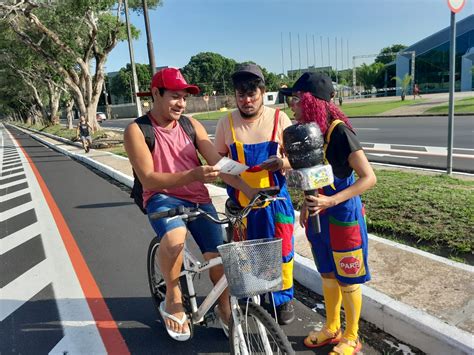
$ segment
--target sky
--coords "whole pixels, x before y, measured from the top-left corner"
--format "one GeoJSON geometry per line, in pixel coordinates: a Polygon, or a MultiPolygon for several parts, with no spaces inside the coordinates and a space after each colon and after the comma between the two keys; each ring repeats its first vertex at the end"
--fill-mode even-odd
{"type": "MultiPolygon", "coordinates": [[[[163,0],[163,5],[149,12],[156,65],[182,68],[190,61],[191,57],[201,52],[215,52],[239,62],[252,61],[275,73],[281,73],[290,69],[305,68],[309,65],[326,66],[330,64],[338,69],[352,67],[352,56],[376,54],[383,48],[397,43],[409,46],[450,25],[450,11],[446,0],[163,0]],[[337,44],[337,64],[336,59],[336,40],[337,44]],[[322,41],[322,60],[321,55],[321,37],[322,41]]],[[[143,16],[131,12],[131,23],[141,31],[140,38],[133,41],[135,63],[148,63],[147,43],[143,16]]],[[[128,43],[124,41],[119,43],[110,54],[106,66],[106,72],[118,71],[130,61],[128,43]]],[[[464,8],[455,16],[458,21],[474,13],[474,0],[466,0],[464,8]]],[[[357,59],[356,66],[365,60],[357,59]]],[[[365,59],[369,64],[372,59],[365,59]]]]}

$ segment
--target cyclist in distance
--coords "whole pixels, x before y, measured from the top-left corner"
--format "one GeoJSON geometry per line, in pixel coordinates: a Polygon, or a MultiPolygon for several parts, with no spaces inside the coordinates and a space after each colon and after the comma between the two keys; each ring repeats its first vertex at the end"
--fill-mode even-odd
{"type": "MultiPolygon", "coordinates": [[[[178,206],[193,207],[197,206],[216,217],[216,212],[204,183],[214,182],[219,176],[227,183],[240,189],[251,198],[258,192],[248,186],[237,176],[221,174],[214,166],[221,158],[211,142],[205,129],[199,121],[183,116],[186,105],[186,99],[189,94],[199,94],[199,87],[188,84],[178,69],[166,68],[157,72],[153,77],[151,83],[151,93],[154,107],[147,113],[152,125],[155,141],[152,153],[147,145],[144,135],[136,122],[130,123],[124,132],[124,145],[133,168],[143,187],[143,206],[148,213],[165,211],[178,206]],[[195,142],[191,139],[178,121],[183,118],[190,121],[195,131],[195,142]],[[197,152],[205,159],[208,165],[201,165],[197,152]]],[[[216,248],[224,242],[220,226],[204,218],[198,218],[187,225],[179,218],[163,218],[149,221],[161,241],[158,254],[158,262],[166,284],[166,299],[160,306],[160,311],[168,333],[175,340],[184,341],[190,339],[190,329],[183,309],[181,292],[178,286],[182,260],[182,255],[187,229],[191,232],[206,260],[219,256],[216,248]]],[[[230,314],[229,296],[227,291],[219,298],[219,315],[227,325],[230,314]]],[[[223,274],[223,269],[221,264],[211,269],[209,276],[215,284],[223,274]]]]}
{"type": "MultiPolygon", "coordinates": [[[[292,124],[286,113],[264,106],[265,84],[264,76],[260,68],[254,64],[242,64],[232,76],[236,99],[237,109],[220,119],[216,128],[215,145],[220,154],[231,158],[251,167],[240,176],[251,187],[259,189],[280,186],[280,196],[286,199],[273,202],[268,205],[253,209],[247,217],[247,239],[270,238],[282,238],[282,268],[283,290],[272,293],[276,309],[279,324],[289,324],[294,320],[293,295],[293,273],[294,239],[293,235],[294,211],[286,186],[286,180],[282,172],[290,167],[288,159],[281,154],[282,131],[292,124]]],[[[245,208],[249,201],[244,191],[228,186],[228,196],[237,204],[245,208]]]]}

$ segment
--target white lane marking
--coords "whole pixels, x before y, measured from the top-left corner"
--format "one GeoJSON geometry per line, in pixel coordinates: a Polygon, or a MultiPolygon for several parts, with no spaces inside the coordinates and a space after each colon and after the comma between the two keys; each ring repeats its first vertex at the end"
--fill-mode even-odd
{"type": "Polygon", "coordinates": [[[50,273],[51,266],[48,260],[44,260],[2,288],[2,292],[0,312],[0,321],[2,321],[28,301],[33,297],[51,282],[49,273],[50,273]]]}
{"type": "Polygon", "coordinates": [[[18,231],[3,238],[0,244],[0,256],[12,249],[24,243],[29,240],[38,235],[38,222],[36,222],[18,231]]]}
{"type": "Polygon", "coordinates": [[[0,202],[4,202],[19,196],[23,195],[28,192],[27,187],[24,188],[14,192],[9,193],[3,196],[0,196],[0,202]]]}
{"type": "Polygon", "coordinates": [[[380,150],[391,150],[391,144],[386,144],[374,143],[374,145],[373,149],[380,150]]]}
{"type": "Polygon", "coordinates": [[[34,206],[32,201],[31,201],[15,207],[3,212],[0,216],[0,222],[2,222],[10,218],[32,209],[34,206]]]}
{"type": "Polygon", "coordinates": [[[20,171],[10,174],[0,177],[0,181],[11,177],[14,177],[24,174],[24,170],[19,167],[16,169],[21,169],[21,171],[20,171]]]}
{"type": "MultiPolygon", "coordinates": [[[[29,164],[25,164],[25,172],[38,221],[34,236],[41,233],[42,240],[47,262],[42,274],[47,275],[48,281],[52,283],[60,317],[66,339],[61,345],[69,348],[62,348],[63,352],[78,354],[105,354],[106,350],[80,284],[66,250],[60,233],[37,180],[29,164]],[[63,324],[63,320],[70,322],[92,322],[93,326],[80,327],[63,324]]],[[[18,285],[18,292],[26,292],[21,290],[35,285],[23,285],[18,285]]],[[[26,160],[20,148],[19,153],[26,160]]],[[[9,300],[16,301],[15,296],[9,300]]],[[[24,302],[29,300],[25,297],[24,302]]],[[[12,141],[16,142],[12,136],[12,141]]]]}
{"type": "Polygon", "coordinates": [[[425,147],[425,148],[427,152],[436,154],[445,155],[447,154],[447,148],[445,147],[425,147]]]}
{"type": "MultiPolygon", "coordinates": [[[[447,155],[447,151],[443,153],[436,153],[419,151],[409,150],[404,150],[394,149],[386,150],[374,148],[365,148],[364,146],[364,151],[368,154],[372,151],[378,151],[376,152],[382,151],[388,153],[386,154],[398,153],[411,154],[415,154],[419,156],[431,156],[446,157],[447,155]]],[[[453,157],[467,159],[474,159],[474,155],[453,153],[453,157]]]]}
{"type": "Polygon", "coordinates": [[[0,187],[2,189],[9,188],[22,183],[26,182],[26,177],[24,178],[13,181],[7,182],[9,183],[1,184],[0,187]]]}
{"type": "Polygon", "coordinates": [[[418,157],[410,156],[395,155],[389,154],[370,153],[369,153],[366,154],[368,155],[372,155],[382,157],[388,157],[401,158],[414,159],[418,159],[418,157]]]}

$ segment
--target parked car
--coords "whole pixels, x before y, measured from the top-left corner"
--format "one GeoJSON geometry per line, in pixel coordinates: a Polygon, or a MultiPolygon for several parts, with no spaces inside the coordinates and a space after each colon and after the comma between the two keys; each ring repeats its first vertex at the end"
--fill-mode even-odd
{"type": "Polygon", "coordinates": [[[99,123],[106,120],[107,118],[106,114],[102,112],[97,112],[96,115],[96,119],[98,123],[99,121],[99,123]]]}

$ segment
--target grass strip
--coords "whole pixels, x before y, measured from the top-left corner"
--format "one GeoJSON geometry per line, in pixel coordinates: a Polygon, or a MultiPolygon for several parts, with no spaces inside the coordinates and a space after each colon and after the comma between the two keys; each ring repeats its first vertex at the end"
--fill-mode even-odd
{"type": "MultiPolygon", "coordinates": [[[[471,98],[466,98],[458,100],[455,101],[454,106],[454,112],[457,113],[474,113],[474,97],[469,97],[471,98]]],[[[448,114],[449,112],[449,104],[446,104],[434,107],[433,107],[424,112],[426,113],[435,114],[448,114]]]]}

